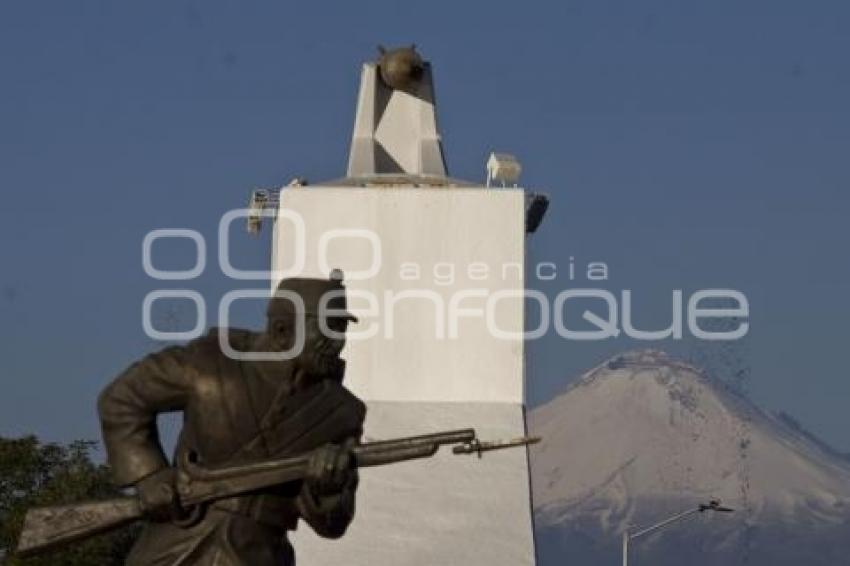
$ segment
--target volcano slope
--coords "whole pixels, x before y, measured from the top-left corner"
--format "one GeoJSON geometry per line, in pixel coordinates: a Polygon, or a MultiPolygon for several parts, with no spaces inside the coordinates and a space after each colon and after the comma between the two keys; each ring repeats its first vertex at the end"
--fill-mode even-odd
{"type": "Polygon", "coordinates": [[[721,383],[703,376],[698,369],[655,351],[639,351],[617,356],[589,371],[556,398],[528,413],[530,433],[543,436],[543,442],[531,449],[531,460],[539,566],[619,564],[621,532],[629,525],[646,526],[709,499],[718,498],[736,510],[734,514],[704,513],[632,543],[632,564],[679,565],[837,566],[850,564],[850,462],[787,418],[766,413],[721,383]]]}

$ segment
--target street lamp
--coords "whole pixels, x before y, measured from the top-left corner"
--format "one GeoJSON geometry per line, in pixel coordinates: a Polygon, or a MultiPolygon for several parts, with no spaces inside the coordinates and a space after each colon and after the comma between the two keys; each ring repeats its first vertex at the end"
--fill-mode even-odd
{"type": "Polygon", "coordinates": [[[628,566],[629,541],[662,529],[671,524],[697,513],[702,513],[707,511],[724,512],[724,513],[733,512],[733,509],[722,506],[720,500],[712,500],[707,503],[701,504],[694,508],[686,510],[653,525],[645,528],[640,529],[631,534],[629,527],[623,532],[622,543],[622,562],[623,566],[628,566]]]}

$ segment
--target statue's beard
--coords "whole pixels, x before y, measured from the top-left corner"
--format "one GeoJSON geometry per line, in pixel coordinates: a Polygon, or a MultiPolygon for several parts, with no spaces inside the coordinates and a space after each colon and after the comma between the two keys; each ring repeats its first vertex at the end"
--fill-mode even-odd
{"type": "Polygon", "coordinates": [[[340,348],[334,341],[324,338],[316,344],[314,348],[306,348],[302,355],[302,367],[308,374],[322,378],[337,375],[343,362],[340,356],[340,348]]]}

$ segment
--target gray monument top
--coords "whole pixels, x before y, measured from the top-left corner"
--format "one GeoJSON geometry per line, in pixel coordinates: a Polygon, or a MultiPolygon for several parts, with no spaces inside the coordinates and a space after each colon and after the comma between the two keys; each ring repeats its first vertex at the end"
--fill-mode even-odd
{"type": "Polygon", "coordinates": [[[423,184],[447,185],[447,172],[436,117],[433,81],[430,64],[422,59],[413,46],[389,50],[380,49],[379,61],[363,64],[353,135],[348,163],[347,178],[354,180],[388,177],[397,179],[415,177],[423,184]]]}

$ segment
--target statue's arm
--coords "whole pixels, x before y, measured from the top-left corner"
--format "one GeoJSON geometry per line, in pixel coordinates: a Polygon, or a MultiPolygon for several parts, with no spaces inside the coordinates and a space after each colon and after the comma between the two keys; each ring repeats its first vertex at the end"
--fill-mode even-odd
{"type": "Polygon", "coordinates": [[[343,536],[354,517],[356,493],[359,482],[359,476],[353,454],[352,449],[361,442],[367,409],[362,401],[351,395],[346,406],[351,419],[346,430],[335,443],[323,446],[313,452],[309,461],[306,474],[297,503],[300,516],[320,536],[333,539],[343,536]]]}
{"type": "Polygon", "coordinates": [[[189,351],[184,347],[174,346],[150,355],[131,366],[116,378],[101,394],[98,400],[98,409],[102,430],[103,439],[115,482],[122,486],[132,485],[169,465],[161,445],[156,420],[158,414],[184,409],[189,397],[190,385],[189,351]]]}

